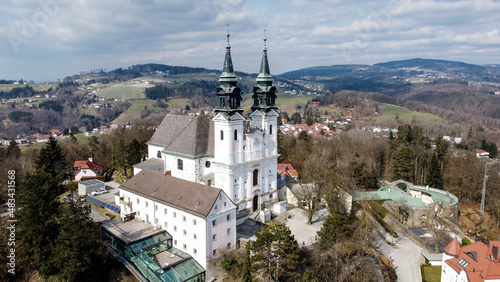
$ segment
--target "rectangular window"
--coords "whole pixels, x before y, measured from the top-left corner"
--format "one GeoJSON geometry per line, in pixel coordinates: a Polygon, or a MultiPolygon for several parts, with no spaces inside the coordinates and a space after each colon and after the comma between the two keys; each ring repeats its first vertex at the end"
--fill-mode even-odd
{"type": "Polygon", "coordinates": [[[177,246],[177,240],[174,240],[174,246],[177,246]]]}
{"type": "Polygon", "coordinates": [[[174,218],[176,218],[176,212],[174,212],[173,215],[174,218]]]}
{"type": "Polygon", "coordinates": [[[216,225],[216,220],[213,220],[212,223],[212,227],[215,227],[216,225]]]}
{"type": "Polygon", "coordinates": [[[231,243],[227,243],[227,249],[230,249],[231,247],[231,243]]]}
{"type": "Polygon", "coordinates": [[[194,233],[193,235],[193,239],[195,239],[196,241],[197,237],[197,234],[194,233]]]}
{"type": "Polygon", "coordinates": [[[186,244],[183,244],[183,249],[186,250],[187,248],[186,244]]]}
{"type": "Polygon", "coordinates": [[[140,202],[139,198],[138,197],[136,201],[138,205],[140,202]]]}
{"type": "Polygon", "coordinates": [[[231,234],[231,230],[229,227],[227,230],[227,235],[230,235],[231,234]]]}
{"type": "Polygon", "coordinates": [[[166,222],[164,222],[164,228],[167,229],[168,225],[168,223],[166,222]]]}
{"type": "Polygon", "coordinates": [[[230,215],[228,214],[226,218],[228,222],[229,220],[230,222],[230,215]]]}
{"type": "Polygon", "coordinates": [[[149,222],[149,216],[150,215],[146,214],[146,222],[149,222]]]}
{"type": "Polygon", "coordinates": [[[155,223],[158,224],[158,218],[155,218],[155,223]]]}
{"type": "Polygon", "coordinates": [[[183,222],[186,222],[186,216],[183,216],[183,222]]]}
{"type": "Polygon", "coordinates": [[[145,205],[147,208],[148,206],[148,202],[146,200],[145,205]]]}
{"type": "Polygon", "coordinates": [[[164,208],[164,215],[167,215],[167,208],[164,208]]]}
{"type": "Polygon", "coordinates": [[[176,232],[177,231],[177,227],[175,225],[174,227],[174,231],[176,232]]]}
{"type": "Polygon", "coordinates": [[[193,254],[196,255],[197,253],[197,249],[195,247],[193,250],[193,254]]]}
{"type": "Polygon", "coordinates": [[[186,235],[187,233],[185,229],[183,231],[183,235],[186,235]]]}
{"type": "Polygon", "coordinates": [[[214,241],[218,240],[216,238],[216,234],[213,234],[213,241],[214,241]]]}
{"type": "Polygon", "coordinates": [[[155,209],[157,212],[158,208],[158,205],[155,205],[155,209]]]}
{"type": "Polygon", "coordinates": [[[197,224],[195,219],[193,219],[193,225],[196,226],[197,224]]]}
{"type": "Polygon", "coordinates": [[[217,255],[217,251],[215,248],[213,251],[213,256],[216,256],[217,255]]]}

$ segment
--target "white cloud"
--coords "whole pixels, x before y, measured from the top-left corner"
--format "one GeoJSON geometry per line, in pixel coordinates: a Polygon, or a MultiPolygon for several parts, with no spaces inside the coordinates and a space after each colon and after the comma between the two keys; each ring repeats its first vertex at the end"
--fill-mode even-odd
{"type": "Polygon", "coordinates": [[[248,72],[258,72],[262,47],[263,28],[267,29],[269,57],[273,74],[310,66],[352,63],[370,64],[384,61],[420,57],[461,60],[471,63],[500,63],[498,26],[500,22],[500,6],[496,1],[482,0],[439,1],[435,0],[409,1],[355,1],[323,0],[314,2],[299,0],[254,1],[246,0],[174,0],[169,1],[93,0],[7,0],[6,8],[0,11],[0,37],[18,39],[16,44],[4,39],[0,44],[1,78],[55,79],[93,68],[112,68],[150,62],[221,69],[224,53],[226,24],[230,23],[231,41],[235,69],[248,72]]]}

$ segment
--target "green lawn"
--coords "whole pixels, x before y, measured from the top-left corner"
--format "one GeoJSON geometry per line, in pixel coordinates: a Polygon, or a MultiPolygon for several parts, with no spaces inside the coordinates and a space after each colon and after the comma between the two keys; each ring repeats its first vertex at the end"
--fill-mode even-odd
{"type": "Polygon", "coordinates": [[[145,109],[145,106],[147,106],[149,110],[154,111],[155,111],[155,109],[152,104],[155,102],[152,100],[146,99],[142,99],[144,100],[130,100],[131,106],[128,108],[127,112],[130,113],[136,113],[140,112],[145,109]]]}
{"type": "Polygon", "coordinates": [[[103,87],[101,92],[98,93],[98,96],[103,98],[110,99],[114,98],[125,99],[142,99],[146,98],[145,93],[144,94],[145,89],[154,86],[151,84],[131,84],[127,82],[112,85],[108,87],[103,87]]]}
{"type": "Polygon", "coordinates": [[[424,265],[426,266],[422,266],[422,281],[427,282],[437,282],[441,281],[441,275],[442,267],[440,266],[436,266],[424,265]]]}
{"type": "Polygon", "coordinates": [[[175,107],[178,107],[185,108],[186,105],[188,105],[189,99],[183,98],[176,98],[172,99],[169,99],[167,103],[168,104],[168,108],[166,109],[171,109],[175,107]]]}
{"type": "MultiPolygon", "coordinates": [[[[36,91],[45,91],[49,89],[49,88],[53,86],[55,87],[56,85],[51,84],[47,85],[43,84],[26,84],[28,85],[34,89],[36,91]]],[[[0,91],[9,91],[13,89],[13,88],[26,87],[26,85],[14,84],[0,84],[0,91]]]]}
{"type": "Polygon", "coordinates": [[[403,107],[398,106],[394,105],[385,104],[380,107],[381,111],[384,116],[392,116],[404,121],[411,121],[413,116],[423,116],[427,118],[432,121],[443,120],[443,119],[437,116],[431,114],[415,112],[409,110],[403,107]]]}

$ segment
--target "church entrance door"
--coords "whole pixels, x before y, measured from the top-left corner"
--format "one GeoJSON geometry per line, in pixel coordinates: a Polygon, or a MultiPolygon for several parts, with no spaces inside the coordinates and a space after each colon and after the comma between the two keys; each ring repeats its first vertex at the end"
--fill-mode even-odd
{"type": "Polygon", "coordinates": [[[256,211],[258,208],[258,195],[255,195],[253,198],[253,211],[256,211]]]}

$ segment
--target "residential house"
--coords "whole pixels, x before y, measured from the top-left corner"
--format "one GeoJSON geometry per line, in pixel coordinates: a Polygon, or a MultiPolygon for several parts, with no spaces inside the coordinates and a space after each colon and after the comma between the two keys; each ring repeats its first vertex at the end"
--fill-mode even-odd
{"type": "Polygon", "coordinates": [[[476,149],[474,150],[476,154],[477,159],[478,158],[489,158],[489,152],[487,152],[483,150],[479,149],[476,149]]]}
{"type": "Polygon", "coordinates": [[[57,129],[53,129],[51,130],[50,131],[50,135],[55,138],[61,135],[61,131],[57,129]]]}
{"type": "Polygon", "coordinates": [[[485,281],[500,281],[500,264],[498,250],[500,245],[500,241],[491,241],[486,238],[482,241],[478,235],[475,242],[466,246],[461,246],[456,237],[448,244],[444,250],[441,277],[441,282],[464,281],[468,282],[485,281]]]}
{"type": "Polygon", "coordinates": [[[89,160],[75,161],[74,166],[74,177],[76,181],[81,181],[79,180],[83,177],[93,177],[102,176],[104,173],[104,165],[97,160],[92,158],[87,159],[89,160]]]}
{"type": "Polygon", "coordinates": [[[38,135],[36,138],[37,142],[48,142],[51,136],[52,135],[46,134],[42,135],[38,135]]]}

